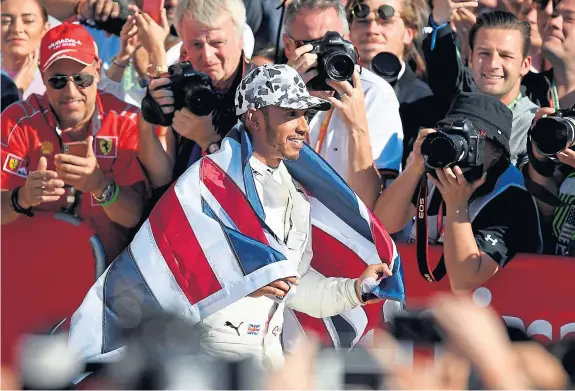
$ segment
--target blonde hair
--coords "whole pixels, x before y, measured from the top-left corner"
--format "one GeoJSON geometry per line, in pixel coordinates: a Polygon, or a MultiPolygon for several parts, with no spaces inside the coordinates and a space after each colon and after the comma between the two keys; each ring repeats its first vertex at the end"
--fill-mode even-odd
{"type": "Polygon", "coordinates": [[[233,21],[236,27],[238,37],[242,36],[245,28],[246,18],[246,10],[243,0],[179,0],[176,10],[176,25],[179,26],[184,16],[188,16],[197,22],[210,27],[215,27],[215,22],[224,14],[229,14],[233,21]]]}

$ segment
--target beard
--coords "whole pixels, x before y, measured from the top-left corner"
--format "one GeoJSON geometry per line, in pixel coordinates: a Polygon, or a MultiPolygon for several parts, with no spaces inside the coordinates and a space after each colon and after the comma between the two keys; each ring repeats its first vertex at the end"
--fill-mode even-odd
{"type": "Polygon", "coordinates": [[[267,116],[266,114],[264,117],[266,125],[266,139],[269,147],[273,150],[279,153],[279,154],[283,160],[297,160],[299,157],[299,151],[293,152],[289,152],[287,147],[287,143],[282,140],[272,128],[267,116]]]}

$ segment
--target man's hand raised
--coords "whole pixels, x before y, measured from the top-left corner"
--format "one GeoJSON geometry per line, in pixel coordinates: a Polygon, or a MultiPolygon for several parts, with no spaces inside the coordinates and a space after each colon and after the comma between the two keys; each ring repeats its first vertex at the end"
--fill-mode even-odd
{"type": "Polygon", "coordinates": [[[25,184],[20,190],[18,204],[25,209],[37,206],[42,203],[58,201],[61,196],[65,194],[64,183],[58,176],[56,172],[47,169],[47,161],[45,157],[41,157],[36,170],[29,173],[25,184]]]}

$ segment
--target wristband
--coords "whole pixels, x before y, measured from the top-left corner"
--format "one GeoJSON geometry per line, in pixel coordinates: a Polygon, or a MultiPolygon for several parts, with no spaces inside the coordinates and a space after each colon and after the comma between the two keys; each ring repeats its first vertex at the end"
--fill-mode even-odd
{"type": "Polygon", "coordinates": [[[449,22],[439,25],[437,25],[433,18],[432,14],[430,14],[429,19],[429,23],[433,30],[432,32],[431,39],[431,43],[430,47],[431,51],[433,51],[435,47],[436,43],[437,34],[439,30],[449,25],[449,22]]]}
{"type": "Polygon", "coordinates": [[[540,175],[544,177],[551,177],[554,173],[556,166],[555,162],[550,159],[546,157],[544,161],[541,161],[536,158],[533,152],[533,146],[530,139],[529,139],[527,148],[527,152],[529,163],[534,170],[540,175]]]}
{"type": "Polygon", "coordinates": [[[22,208],[18,202],[18,197],[21,186],[18,186],[12,191],[10,199],[10,204],[12,208],[16,213],[23,214],[29,217],[31,217],[34,215],[32,211],[32,207],[26,208],[22,208]]]}
{"type": "Polygon", "coordinates": [[[131,59],[130,57],[125,65],[120,64],[117,60],[117,57],[115,56],[113,56],[110,62],[115,65],[121,68],[126,68],[130,65],[131,59]]]}

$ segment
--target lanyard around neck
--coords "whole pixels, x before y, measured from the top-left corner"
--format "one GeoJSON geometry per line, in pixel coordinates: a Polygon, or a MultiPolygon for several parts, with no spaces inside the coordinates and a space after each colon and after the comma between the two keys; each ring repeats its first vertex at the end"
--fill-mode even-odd
{"type": "Polygon", "coordinates": [[[556,110],[560,110],[560,105],[557,88],[554,80],[551,81],[551,86],[549,92],[549,105],[556,110]]]}
{"type": "Polygon", "coordinates": [[[520,92],[517,97],[508,105],[506,106],[512,111],[519,102],[522,98],[522,96],[520,92]]]}
{"type": "MultiPolygon", "coordinates": [[[[320,153],[324,143],[327,131],[327,129],[333,113],[333,108],[328,111],[328,112],[322,123],[318,137],[318,139],[315,146],[315,150],[318,154],[320,153]]],[[[309,142],[309,137],[308,139],[308,144],[309,142]]]]}

